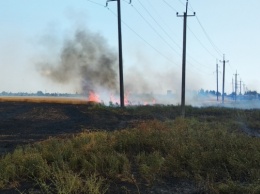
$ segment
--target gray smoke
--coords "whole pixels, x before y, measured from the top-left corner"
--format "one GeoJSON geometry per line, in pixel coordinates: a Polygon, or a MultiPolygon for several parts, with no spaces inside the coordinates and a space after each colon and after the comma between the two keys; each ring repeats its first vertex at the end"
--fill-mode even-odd
{"type": "Polygon", "coordinates": [[[77,89],[79,84],[81,92],[86,93],[90,91],[95,90],[99,88],[106,89],[112,91],[117,91],[117,75],[116,71],[117,57],[115,52],[109,48],[104,38],[98,34],[89,32],[85,30],[77,30],[74,35],[73,38],[65,40],[58,59],[55,65],[53,62],[47,61],[42,61],[36,64],[41,74],[42,75],[50,79],[54,82],[64,84],[75,83],[77,89]]]}

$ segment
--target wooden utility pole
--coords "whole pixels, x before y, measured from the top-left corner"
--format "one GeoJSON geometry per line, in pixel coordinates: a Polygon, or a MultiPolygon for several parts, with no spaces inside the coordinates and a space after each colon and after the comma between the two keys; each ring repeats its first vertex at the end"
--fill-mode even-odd
{"type": "Polygon", "coordinates": [[[119,55],[119,74],[120,90],[120,106],[123,107],[124,107],[124,87],[123,70],[123,65],[122,48],[122,41],[121,24],[121,8],[120,1],[122,0],[107,0],[106,4],[111,1],[117,1],[118,20],[118,39],[119,55]]]}
{"type": "Polygon", "coordinates": [[[185,91],[186,69],[186,43],[187,21],[187,17],[190,16],[195,16],[195,11],[193,15],[187,15],[188,7],[188,0],[187,0],[186,5],[186,10],[183,15],[179,15],[178,11],[177,13],[177,17],[182,17],[184,18],[183,27],[183,46],[182,63],[182,83],[181,100],[181,113],[182,117],[185,117],[185,91]]]}
{"type": "Polygon", "coordinates": [[[224,101],[225,87],[225,63],[230,62],[225,60],[225,55],[223,55],[223,61],[219,61],[222,62],[223,62],[223,78],[222,93],[222,102],[224,105],[224,101]]]}

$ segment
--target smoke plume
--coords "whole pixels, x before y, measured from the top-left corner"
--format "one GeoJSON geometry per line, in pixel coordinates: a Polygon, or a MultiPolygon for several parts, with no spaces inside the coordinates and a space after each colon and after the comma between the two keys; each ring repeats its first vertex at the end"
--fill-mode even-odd
{"type": "Polygon", "coordinates": [[[72,38],[65,40],[62,47],[59,58],[56,60],[56,64],[53,64],[53,62],[47,61],[42,61],[36,64],[41,74],[54,82],[62,84],[68,84],[75,83],[75,90],[80,84],[80,92],[85,93],[89,93],[90,91],[94,91],[101,88],[106,90],[113,91],[117,91],[117,77],[116,68],[117,60],[116,53],[109,48],[104,38],[98,34],[92,33],[85,30],[77,30],[72,38]]]}

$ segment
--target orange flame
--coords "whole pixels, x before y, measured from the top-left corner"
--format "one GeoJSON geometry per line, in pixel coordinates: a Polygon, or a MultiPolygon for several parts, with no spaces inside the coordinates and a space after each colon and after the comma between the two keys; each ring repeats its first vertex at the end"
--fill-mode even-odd
{"type": "Polygon", "coordinates": [[[127,91],[124,96],[124,103],[125,105],[129,105],[130,104],[129,101],[129,92],[127,91]]]}
{"type": "Polygon", "coordinates": [[[97,94],[96,95],[94,91],[91,91],[89,92],[88,101],[97,102],[101,102],[99,96],[97,94]]]}

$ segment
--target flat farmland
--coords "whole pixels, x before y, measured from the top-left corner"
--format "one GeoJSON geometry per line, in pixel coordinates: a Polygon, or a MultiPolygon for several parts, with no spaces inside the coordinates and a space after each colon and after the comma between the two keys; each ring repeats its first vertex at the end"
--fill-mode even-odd
{"type": "Polygon", "coordinates": [[[54,98],[0,98],[0,193],[10,194],[17,193],[170,193],[259,193],[260,159],[260,109],[240,109],[217,107],[196,107],[186,106],[186,118],[180,118],[181,107],[171,105],[131,106],[123,108],[115,106],[106,106],[80,99],[54,98]]]}
{"type": "Polygon", "coordinates": [[[131,123],[135,120],[135,116],[121,115],[115,112],[108,111],[105,109],[99,109],[93,108],[97,105],[95,103],[80,99],[58,98],[21,98],[9,97],[7,98],[0,98],[0,154],[5,153],[13,150],[16,146],[31,143],[49,138],[50,137],[72,135],[70,134],[78,133],[83,131],[96,130],[100,129],[109,131],[122,128],[131,123]]]}

